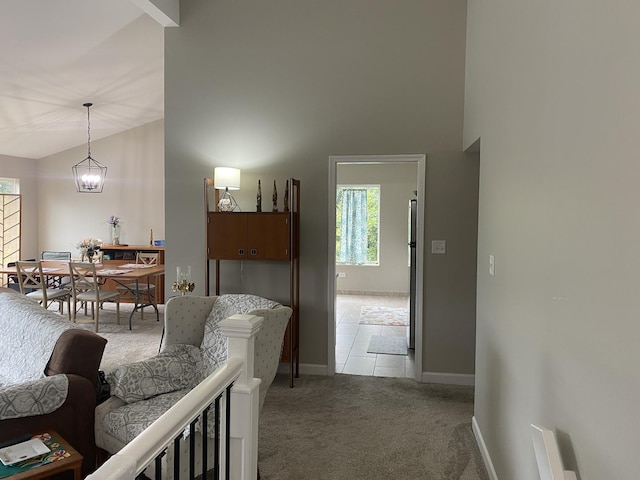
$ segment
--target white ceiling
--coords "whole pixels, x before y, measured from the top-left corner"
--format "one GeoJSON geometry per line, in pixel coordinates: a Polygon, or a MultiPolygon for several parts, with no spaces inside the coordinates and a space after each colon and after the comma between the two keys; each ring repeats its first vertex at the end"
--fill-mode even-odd
{"type": "Polygon", "coordinates": [[[129,0],[0,0],[0,154],[37,159],[87,143],[87,112],[82,103],[91,102],[91,137],[93,141],[164,117],[163,83],[163,27],[148,16],[129,0]]]}

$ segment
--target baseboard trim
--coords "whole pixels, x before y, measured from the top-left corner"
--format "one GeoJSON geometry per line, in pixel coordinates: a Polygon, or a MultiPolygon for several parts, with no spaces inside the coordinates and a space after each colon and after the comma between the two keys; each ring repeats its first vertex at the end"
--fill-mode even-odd
{"type": "Polygon", "coordinates": [[[475,386],[475,374],[469,374],[443,373],[437,372],[422,372],[422,383],[432,383],[456,385],[471,386],[475,386]]]}
{"type": "MultiPolygon", "coordinates": [[[[328,376],[328,365],[310,364],[302,364],[302,362],[299,366],[299,372],[302,374],[328,376]]],[[[290,368],[288,363],[281,363],[278,368],[277,372],[280,374],[289,374],[290,368]]]]}
{"type": "MultiPolygon", "coordinates": [[[[422,372],[422,383],[431,383],[455,385],[468,386],[475,386],[475,375],[471,374],[439,373],[437,372],[422,372]]],[[[328,366],[320,364],[306,364],[302,363],[299,365],[301,374],[316,375],[328,376],[328,366]]],[[[281,363],[278,368],[278,374],[289,374],[289,363],[281,363]]]]}
{"type": "Polygon", "coordinates": [[[472,429],[475,437],[489,476],[491,480],[499,480],[497,475],[480,429],[475,416],[472,416],[472,429]]]}
{"type": "Polygon", "coordinates": [[[398,297],[409,297],[410,293],[402,291],[375,291],[353,290],[344,290],[337,289],[336,294],[344,295],[367,296],[375,296],[398,297]]]}

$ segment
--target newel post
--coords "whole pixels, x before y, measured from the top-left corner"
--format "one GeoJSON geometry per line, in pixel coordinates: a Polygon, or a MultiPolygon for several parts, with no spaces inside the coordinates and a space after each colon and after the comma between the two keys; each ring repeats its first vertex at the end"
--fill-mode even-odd
{"type": "Polygon", "coordinates": [[[260,380],[254,377],[255,337],[263,322],[263,318],[252,315],[234,315],[219,323],[222,335],[228,338],[228,358],[241,358],[243,362],[242,374],[235,382],[231,392],[231,416],[230,431],[231,443],[230,448],[231,478],[241,480],[256,480],[257,474],[259,391],[260,380]]]}

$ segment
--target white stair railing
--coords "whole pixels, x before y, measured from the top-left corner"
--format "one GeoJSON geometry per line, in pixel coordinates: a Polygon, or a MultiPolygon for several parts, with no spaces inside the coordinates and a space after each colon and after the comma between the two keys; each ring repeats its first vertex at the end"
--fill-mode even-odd
{"type": "Polygon", "coordinates": [[[577,480],[575,471],[564,470],[556,437],[553,431],[544,427],[531,424],[533,445],[541,480],[577,480]]]}
{"type": "Polygon", "coordinates": [[[225,405],[224,394],[230,385],[230,417],[228,426],[223,423],[220,459],[220,478],[229,478],[233,480],[255,480],[257,475],[258,413],[259,400],[258,391],[260,380],[254,377],[254,352],[255,336],[261,326],[263,318],[251,315],[234,315],[220,322],[221,333],[228,338],[228,361],[186,395],[132,441],[89,476],[86,480],[133,480],[166,451],[201,414],[221,396],[225,405]],[[229,438],[228,450],[225,438],[229,438]]]}

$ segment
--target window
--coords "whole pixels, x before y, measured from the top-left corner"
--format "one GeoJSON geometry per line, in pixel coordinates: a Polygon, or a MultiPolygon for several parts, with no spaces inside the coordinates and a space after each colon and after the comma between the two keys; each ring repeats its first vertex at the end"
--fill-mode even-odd
{"type": "Polygon", "coordinates": [[[18,194],[10,194],[0,193],[0,264],[6,266],[9,262],[14,262],[20,259],[21,241],[21,196],[18,194]]]}
{"type": "Polygon", "coordinates": [[[20,193],[19,190],[19,180],[14,178],[0,178],[0,194],[16,194],[20,193]]]}
{"type": "Polygon", "coordinates": [[[4,178],[0,177],[0,264],[4,266],[11,262],[14,262],[20,259],[21,241],[21,197],[19,194],[19,179],[13,178],[4,178]]]}
{"type": "Polygon", "coordinates": [[[346,265],[379,265],[379,219],[380,185],[338,185],[336,203],[336,263],[346,265]]]}

